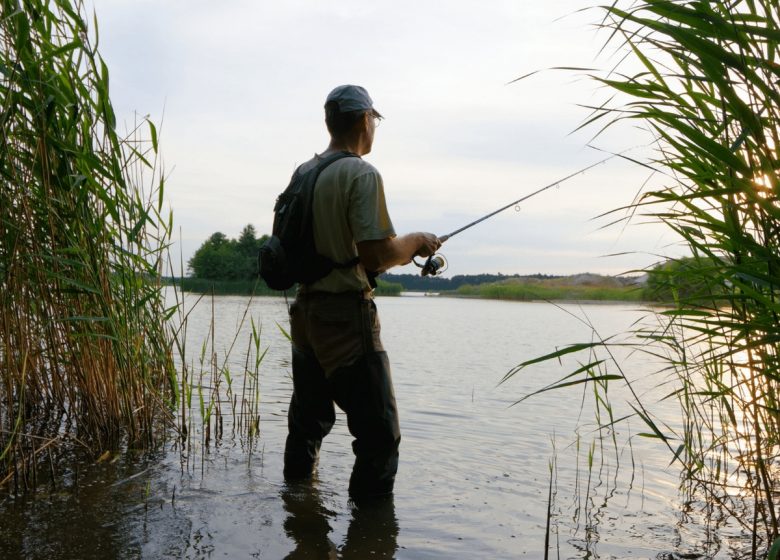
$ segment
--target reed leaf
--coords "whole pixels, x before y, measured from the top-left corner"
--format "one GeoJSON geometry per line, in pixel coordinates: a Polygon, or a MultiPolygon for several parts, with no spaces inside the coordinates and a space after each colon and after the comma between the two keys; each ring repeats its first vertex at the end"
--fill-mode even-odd
{"type": "Polygon", "coordinates": [[[116,132],[116,116],[110,100],[109,69],[97,51],[97,20],[88,28],[83,5],[79,0],[0,0],[0,186],[0,450],[0,484],[10,482],[17,492],[33,486],[36,479],[29,476],[41,450],[76,440],[98,456],[106,450],[129,445],[141,447],[153,446],[161,420],[168,415],[172,384],[171,338],[159,275],[170,228],[159,213],[163,192],[162,170],[156,165],[157,133],[152,124],[152,150],[138,148],[150,144],[135,131],[123,138],[116,132]]]}
{"type": "MultiPolygon", "coordinates": [[[[591,72],[593,79],[610,89],[606,102],[595,105],[580,127],[601,126],[597,134],[630,120],[651,134],[654,151],[641,165],[656,170],[663,184],[650,189],[619,211],[666,225],[688,249],[688,255],[646,270],[662,289],[673,295],[673,308],[656,311],[630,333],[637,351],[664,361],[657,374],[674,386],[664,397],[678,399],[683,416],[679,428],[671,429],[651,415],[652,404],[642,402],[632,390],[629,405],[650,429],[639,435],[663,441],[674,463],[681,467],[683,488],[715,515],[722,515],[745,528],[744,557],[762,558],[776,553],[779,531],[777,494],[780,488],[780,263],[780,15],[775,0],[693,1],[679,0],[617,1],[601,8],[604,17],[600,26],[607,36],[605,50],[612,48],[633,64],[630,71],[591,72]],[[738,473],[741,478],[738,488],[729,477],[738,473]]],[[[615,341],[565,347],[565,353],[575,357],[578,351],[588,355],[583,363],[599,362],[594,353],[609,352],[615,341]]],[[[506,378],[526,367],[561,358],[561,350],[519,364],[506,378]]],[[[603,368],[619,366],[615,359],[599,364],[598,376],[610,376],[603,368]]],[[[609,389],[596,393],[597,404],[609,389]]]]}

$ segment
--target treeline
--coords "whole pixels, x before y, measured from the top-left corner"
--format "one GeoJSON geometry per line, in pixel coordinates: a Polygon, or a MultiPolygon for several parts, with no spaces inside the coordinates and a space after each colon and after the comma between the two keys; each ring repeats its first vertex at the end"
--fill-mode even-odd
{"type": "Polygon", "coordinates": [[[254,281],[258,276],[258,265],[257,261],[260,247],[268,236],[264,235],[258,238],[253,224],[248,224],[242,230],[237,239],[230,239],[224,234],[220,232],[214,233],[205,241],[188,262],[188,268],[194,278],[204,280],[247,281],[254,281]]]}
{"type": "MultiPolygon", "coordinates": [[[[383,274],[379,279],[380,286],[376,293],[383,295],[396,295],[403,291],[446,292],[513,299],[575,299],[586,296],[581,286],[588,286],[588,299],[639,299],[650,301],[670,302],[695,295],[705,298],[717,296],[711,286],[703,285],[701,279],[689,273],[696,262],[689,257],[665,262],[648,271],[646,280],[583,274],[568,276],[542,274],[524,275],[487,274],[457,275],[450,278],[423,276],[416,274],[383,274]],[[603,290],[597,294],[596,289],[603,290]]],[[[199,292],[273,294],[258,277],[257,257],[261,246],[268,236],[258,236],[253,225],[247,224],[235,240],[220,232],[213,233],[197,250],[188,263],[191,277],[180,280],[183,290],[199,292]]]]}
{"type": "Polygon", "coordinates": [[[559,276],[541,274],[527,275],[482,274],[470,275],[456,275],[451,278],[424,276],[417,274],[395,274],[385,273],[380,277],[386,281],[403,285],[404,290],[411,291],[454,291],[464,285],[476,285],[500,282],[511,280],[533,279],[540,280],[559,278],[559,276]]]}
{"type": "MultiPolygon", "coordinates": [[[[695,258],[687,257],[665,261],[646,271],[646,275],[629,277],[591,274],[579,274],[567,276],[539,274],[529,275],[480,274],[474,275],[458,275],[451,278],[427,277],[411,274],[383,274],[382,279],[402,285],[405,291],[450,292],[458,294],[491,298],[527,300],[538,299],[570,299],[651,301],[669,303],[684,299],[698,298],[704,301],[717,301],[722,291],[711,282],[703,280],[701,275],[695,275],[690,272],[702,266],[695,258]]],[[[711,269],[711,275],[703,278],[717,278],[717,270],[711,269]]]]}
{"type": "MultiPolygon", "coordinates": [[[[188,263],[188,269],[193,279],[253,283],[258,277],[258,268],[257,259],[260,247],[268,235],[257,236],[256,228],[251,224],[247,224],[236,239],[229,238],[221,232],[214,233],[198,248],[188,263]]],[[[529,279],[544,280],[558,278],[558,276],[539,274],[522,276],[518,275],[491,274],[457,275],[451,278],[435,277],[424,277],[418,274],[385,274],[381,275],[381,280],[387,284],[396,284],[409,291],[454,291],[462,286],[500,282],[513,279],[529,279]]]]}
{"type": "MultiPolygon", "coordinates": [[[[178,284],[183,290],[201,293],[270,295],[280,293],[268,288],[263,281],[259,279],[258,256],[260,247],[269,236],[265,235],[257,237],[256,228],[251,224],[247,224],[236,239],[229,238],[221,232],[214,233],[198,248],[188,263],[189,277],[167,280],[178,284]]],[[[399,284],[380,278],[375,292],[379,295],[399,295],[404,288],[399,284]]]]}

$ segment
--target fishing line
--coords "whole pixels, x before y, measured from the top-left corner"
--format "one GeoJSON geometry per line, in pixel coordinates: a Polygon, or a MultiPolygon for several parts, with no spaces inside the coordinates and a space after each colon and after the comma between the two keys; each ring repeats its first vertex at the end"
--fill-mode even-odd
{"type": "Polygon", "coordinates": [[[514,206],[519,212],[519,204],[547,190],[560,185],[566,181],[586,172],[593,168],[605,163],[610,160],[620,155],[618,154],[613,154],[608,157],[589,165],[545,186],[510,203],[458,229],[439,238],[442,244],[450,238],[510,208],[514,206]]]}
{"type": "MultiPolygon", "coordinates": [[[[512,207],[519,211],[521,203],[554,187],[558,187],[563,183],[617,157],[622,157],[624,153],[635,148],[631,148],[619,153],[613,153],[609,156],[574,172],[514,201],[491,212],[445,235],[438,237],[442,244],[452,237],[502,212],[512,207]]],[[[447,268],[447,262],[443,255],[437,254],[429,256],[423,265],[414,260],[413,261],[415,265],[422,269],[420,274],[424,276],[430,275],[434,276],[442,273],[447,268]]]]}

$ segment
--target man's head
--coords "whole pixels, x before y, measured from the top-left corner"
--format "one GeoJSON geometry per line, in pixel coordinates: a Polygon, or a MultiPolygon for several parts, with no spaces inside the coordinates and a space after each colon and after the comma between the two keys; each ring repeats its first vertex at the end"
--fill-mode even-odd
{"type": "Polygon", "coordinates": [[[370,152],[373,141],[374,130],[382,116],[373,106],[373,102],[365,88],[354,85],[341,85],[332,90],[328,96],[325,103],[326,125],[332,138],[338,142],[353,144],[357,142],[363,155],[370,152]]]}

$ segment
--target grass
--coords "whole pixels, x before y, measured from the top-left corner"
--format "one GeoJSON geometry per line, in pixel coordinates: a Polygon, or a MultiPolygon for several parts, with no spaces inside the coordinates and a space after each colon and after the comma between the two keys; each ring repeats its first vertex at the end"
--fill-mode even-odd
{"type": "Polygon", "coordinates": [[[595,285],[580,285],[569,283],[563,278],[553,280],[530,280],[526,281],[516,280],[482,284],[474,286],[470,285],[461,286],[455,291],[456,295],[520,301],[539,301],[543,300],[556,301],[639,301],[643,299],[644,293],[642,289],[634,286],[620,286],[599,284],[595,285]]]}
{"type": "Polygon", "coordinates": [[[80,448],[97,457],[106,450],[122,446],[153,447],[161,418],[168,416],[177,391],[167,321],[171,312],[165,306],[159,279],[170,228],[170,217],[162,213],[164,179],[157,161],[157,129],[145,118],[133,124],[126,138],[116,133],[116,119],[109,97],[109,71],[95,48],[97,23],[87,23],[81,3],[64,0],[0,0],[0,103],[3,119],[0,153],[0,486],[10,484],[15,492],[36,486],[38,464],[64,445],[80,448]]]}

